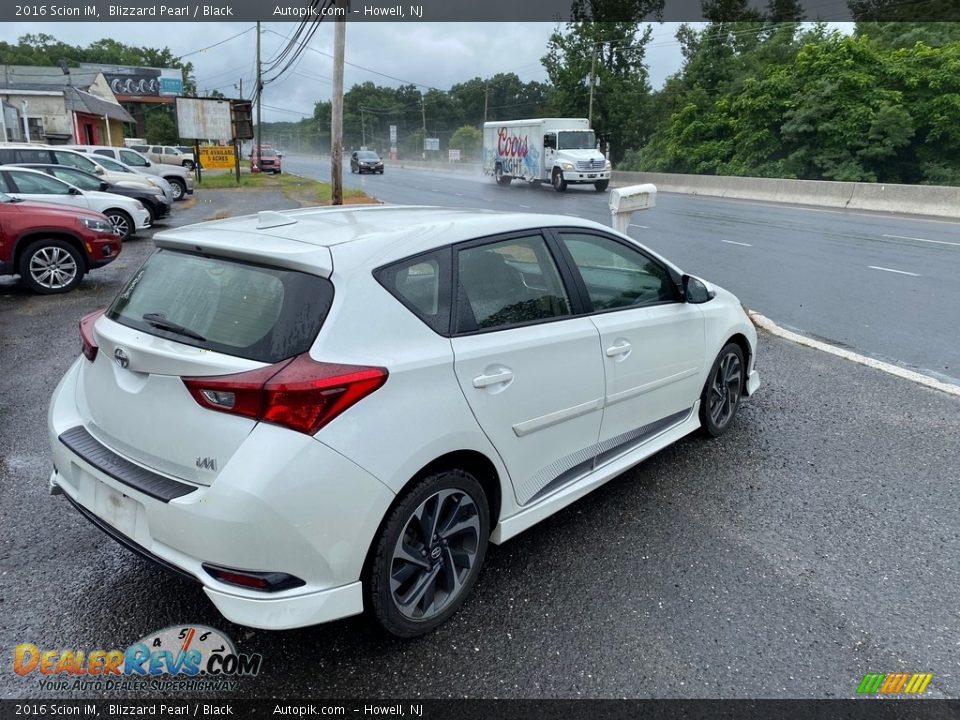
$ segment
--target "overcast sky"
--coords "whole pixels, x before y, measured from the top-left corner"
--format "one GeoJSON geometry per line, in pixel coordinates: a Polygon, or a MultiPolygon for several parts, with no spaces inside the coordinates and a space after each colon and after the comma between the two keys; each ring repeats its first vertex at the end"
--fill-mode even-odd
{"type": "MultiPolygon", "coordinates": [[[[398,23],[348,23],[346,38],[345,88],[368,81],[391,87],[409,83],[446,90],[455,83],[500,72],[515,72],[523,82],[547,80],[540,59],[545,53],[547,40],[555,26],[550,23],[398,23]]],[[[23,34],[44,32],[72,45],[84,46],[107,36],[129,45],[158,48],[169,47],[174,54],[193,62],[199,92],[217,89],[231,97],[238,97],[235,87],[243,77],[244,96],[249,97],[255,72],[255,34],[252,23],[6,23],[0,26],[0,40],[15,43],[23,34]],[[201,52],[195,52],[239,33],[245,34],[201,52]]],[[[281,79],[267,86],[264,93],[264,121],[295,120],[312,113],[314,101],[330,99],[332,60],[322,53],[333,53],[333,25],[324,22],[309,45],[296,66],[281,79]]],[[[659,87],[667,76],[681,69],[680,47],[674,37],[677,23],[654,24],[654,36],[646,55],[653,87],[659,87]]],[[[262,56],[266,62],[281,48],[297,23],[262,23],[262,56]]]]}

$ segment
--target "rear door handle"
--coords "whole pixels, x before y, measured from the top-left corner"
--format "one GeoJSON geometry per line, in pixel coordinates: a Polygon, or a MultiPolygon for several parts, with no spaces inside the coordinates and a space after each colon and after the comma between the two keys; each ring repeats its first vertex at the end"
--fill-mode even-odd
{"type": "Polygon", "coordinates": [[[606,349],[604,354],[608,357],[614,357],[628,353],[629,353],[632,348],[631,344],[625,340],[621,340],[606,349]]]}
{"type": "Polygon", "coordinates": [[[507,382],[513,379],[513,373],[508,369],[502,369],[495,373],[482,375],[478,376],[473,379],[473,386],[476,388],[483,388],[488,386],[507,382]]]}

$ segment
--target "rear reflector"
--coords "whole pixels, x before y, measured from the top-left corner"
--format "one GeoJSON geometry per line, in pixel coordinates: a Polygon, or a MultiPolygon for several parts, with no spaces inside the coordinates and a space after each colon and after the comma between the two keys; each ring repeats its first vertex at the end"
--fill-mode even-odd
{"type": "Polygon", "coordinates": [[[388,371],[384,368],[316,362],[305,353],[291,359],[248,372],[220,376],[183,378],[183,382],[198,404],[208,409],[225,412],[279,425],[312,435],[354,404],[381,387],[387,381],[388,371]]]}
{"type": "Polygon", "coordinates": [[[104,314],[105,309],[101,309],[88,314],[81,318],[79,322],[79,329],[82,345],[82,353],[91,363],[95,360],[98,350],[98,346],[95,339],[93,331],[93,327],[97,319],[104,314]]]}
{"type": "Polygon", "coordinates": [[[305,582],[301,579],[286,573],[276,572],[257,572],[236,570],[217,566],[203,562],[202,567],[210,575],[217,580],[230,584],[268,592],[275,592],[303,586],[305,582]]]}

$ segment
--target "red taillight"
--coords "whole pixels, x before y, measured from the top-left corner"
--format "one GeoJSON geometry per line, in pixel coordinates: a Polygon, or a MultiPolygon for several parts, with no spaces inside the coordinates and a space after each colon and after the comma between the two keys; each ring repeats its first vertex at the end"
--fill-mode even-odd
{"type": "Polygon", "coordinates": [[[183,382],[196,401],[203,407],[280,425],[312,435],[354,404],[379,388],[386,382],[389,373],[385,368],[335,364],[317,362],[304,354],[287,361],[252,371],[224,376],[183,378],[183,382]]]}
{"type": "Polygon", "coordinates": [[[79,329],[82,345],[82,353],[91,363],[95,360],[98,350],[98,346],[95,339],[93,331],[93,327],[97,319],[104,314],[105,310],[101,309],[88,314],[81,318],[79,322],[79,329]]]}

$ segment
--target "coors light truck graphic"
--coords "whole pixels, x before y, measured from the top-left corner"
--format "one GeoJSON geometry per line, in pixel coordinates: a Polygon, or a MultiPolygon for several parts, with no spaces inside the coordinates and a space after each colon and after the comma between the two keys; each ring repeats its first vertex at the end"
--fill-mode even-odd
{"type": "Polygon", "coordinates": [[[605,191],[610,183],[611,165],[596,147],[595,135],[585,118],[545,118],[536,119],[490,122],[484,124],[483,147],[483,172],[494,176],[499,184],[508,185],[514,178],[532,182],[550,183],[559,192],[564,192],[569,184],[592,184],[598,192],[605,191]]]}

